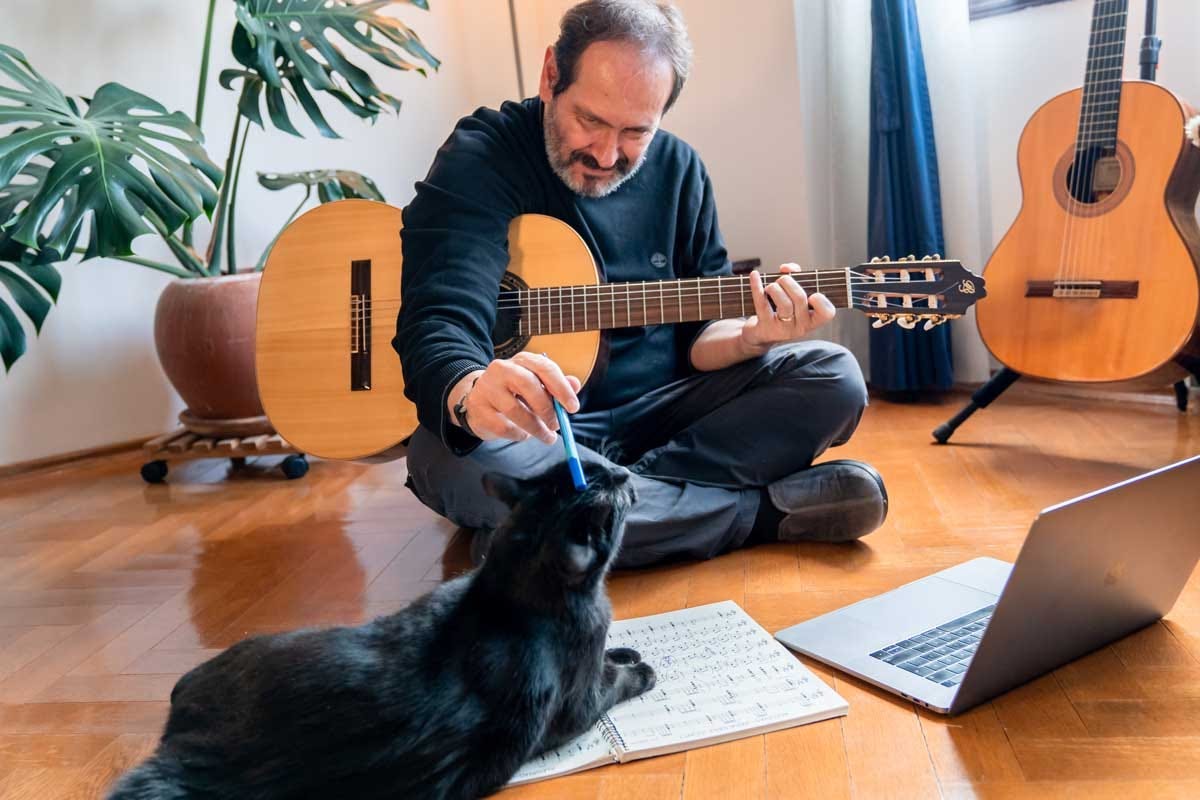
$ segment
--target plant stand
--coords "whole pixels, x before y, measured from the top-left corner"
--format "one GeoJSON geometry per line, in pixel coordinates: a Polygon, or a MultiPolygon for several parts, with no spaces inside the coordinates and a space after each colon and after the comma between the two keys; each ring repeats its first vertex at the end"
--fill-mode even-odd
{"type": "Polygon", "coordinates": [[[204,436],[182,428],[157,437],[143,444],[144,453],[151,459],[142,465],[140,474],[147,483],[161,483],[167,475],[169,461],[179,461],[206,458],[229,458],[235,467],[243,466],[247,457],[289,454],[280,465],[280,469],[288,479],[296,479],[306,474],[308,470],[307,456],[296,449],[276,433],[242,437],[219,438],[214,436],[204,436]]]}

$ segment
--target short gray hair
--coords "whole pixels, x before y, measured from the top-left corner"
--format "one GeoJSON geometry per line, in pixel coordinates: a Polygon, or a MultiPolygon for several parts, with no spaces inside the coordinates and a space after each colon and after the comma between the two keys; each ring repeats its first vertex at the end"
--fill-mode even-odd
{"type": "Polygon", "coordinates": [[[690,72],[692,56],[692,47],[681,13],[671,0],[586,0],[569,9],[562,18],[559,37],[553,48],[558,71],[558,78],[551,91],[556,96],[567,90],[577,78],[578,60],[589,45],[603,41],[633,42],[646,52],[666,59],[672,68],[674,75],[673,87],[663,110],[669,110],[676,101],[690,72]]]}

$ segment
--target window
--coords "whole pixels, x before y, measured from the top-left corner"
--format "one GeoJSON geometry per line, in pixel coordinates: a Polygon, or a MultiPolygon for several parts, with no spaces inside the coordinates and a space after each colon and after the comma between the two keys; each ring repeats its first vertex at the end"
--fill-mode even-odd
{"type": "Polygon", "coordinates": [[[1062,0],[969,0],[969,18],[973,20],[1008,13],[1030,7],[1064,1],[1062,0]]]}

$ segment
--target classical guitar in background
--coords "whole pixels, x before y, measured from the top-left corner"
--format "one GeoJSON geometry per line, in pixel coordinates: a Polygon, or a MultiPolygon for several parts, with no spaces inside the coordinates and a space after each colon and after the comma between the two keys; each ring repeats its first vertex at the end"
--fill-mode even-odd
{"type": "MultiPolygon", "coordinates": [[[[291,223],[275,243],[262,277],[256,324],[256,367],[259,392],[271,424],[284,439],[306,453],[329,459],[382,460],[402,455],[401,443],[418,427],[415,406],[405,397],[401,364],[391,344],[400,307],[402,223],[400,210],[387,204],[353,198],[318,206],[291,223]]],[[[521,215],[509,228],[509,264],[498,291],[494,345],[497,358],[523,351],[543,352],[585,384],[603,369],[602,335],[609,329],[748,316],[754,312],[748,276],[604,284],[586,243],[570,226],[549,216],[521,215]]],[[[874,323],[932,327],[959,316],[985,295],[984,282],[951,259],[910,256],[898,261],[879,259],[853,267],[791,273],[808,292],[822,291],[836,307],[855,309],[876,318],[874,323]]],[[[768,284],[780,276],[765,275],[768,284]]]]}
{"type": "Polygon", "coordinates": [[[1034,113],[1024,128],[1017,152],[1022,191],[1022,209],[984,268],[990,299],[976,311],[983,342],[1000,362],[1021,375],[1060,381],[1102,383],[1132,380],[1166,385],[1200,369],[1200,231],[1194,212],[1200,184],[1200,149],[1185,135],[1185,125],[1197,126],[1196,111],[1157,82],[1122,80],[1126,34],[1127,0],[1095,0],[1083,86],[1050,99],[1034,113]]]}

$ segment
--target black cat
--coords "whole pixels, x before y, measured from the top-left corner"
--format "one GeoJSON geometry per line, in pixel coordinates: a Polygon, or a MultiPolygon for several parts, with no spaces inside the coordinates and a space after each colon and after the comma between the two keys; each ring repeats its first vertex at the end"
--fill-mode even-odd
{"type": "Polygon", "coordinates": [[[486,561],[478,570],[444,584],[400,612],[357,627],[307,630],[249,638],[184,675],[174,688],[166,728],[156,753],[117,783],[109,800],[172,800],[176,798],[475,798],[501,789],[523,762],[586,731],[609,707],[653,688],[655,672],[630,649],[604,651],[611,610],[603,580],[621,543],[626,512],[635,498],[627,470],[588,466],[588,490],[576,493],[564,464],[529,482],[488,475],[487,492],[509,504],[511,517],[495,534],[486,561]]]}

